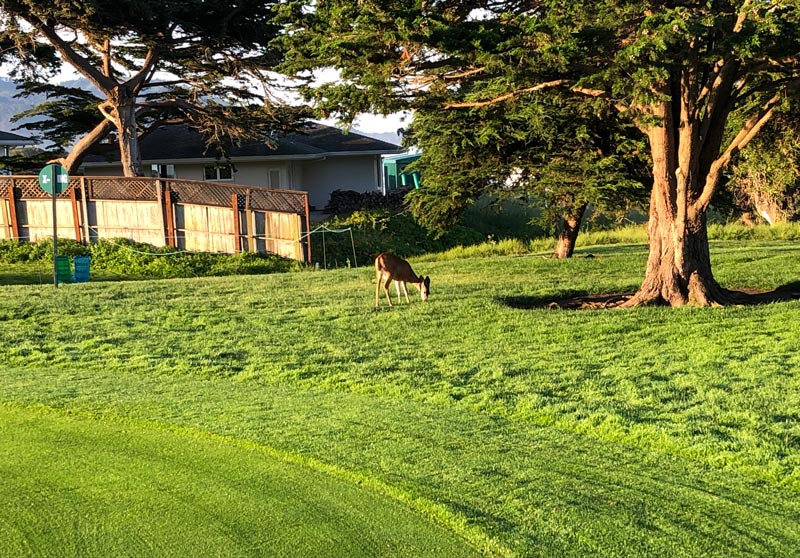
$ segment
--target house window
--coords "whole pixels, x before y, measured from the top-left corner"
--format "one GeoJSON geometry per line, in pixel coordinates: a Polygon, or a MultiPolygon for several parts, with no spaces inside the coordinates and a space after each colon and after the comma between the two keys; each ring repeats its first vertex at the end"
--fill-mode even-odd
{"type": "Polygon", "coordinates": [[[269,169],[268,174],[268,184],[267,184],[269,188],[278,189],[282,187],[281,180],[281,173],[280,169],[269,169]]]}
{"type": "Polygon", "coordinates": [[[153,164],[151,166],[151,176],[161,178],[176,178],[174,165],[169,164],[165,165],[153,164]]]}
{"type": "Polygon", "coordinates": [[[213,164],[204,166],[204,174],[205,180],[214,181],[224,181],[233,179],[233,170],[231,164],[213,164]]]}

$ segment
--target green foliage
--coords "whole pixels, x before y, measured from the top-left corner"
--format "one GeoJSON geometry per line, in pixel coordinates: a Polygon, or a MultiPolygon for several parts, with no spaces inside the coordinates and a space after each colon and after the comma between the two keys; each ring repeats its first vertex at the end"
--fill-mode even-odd
{"type": "MultiPolygon", "coordinates": [[[[456,222],[465,209],[485,191],[541,201],[551,224],[560,216],[576,217],[586,205],[624,211],[641,200],[647,188],[656,188],[652,200],[654,230],[695,231],[708,210],[732,156],[741,150],[783,102],[798,95],[796,59],[800,46],[800,5],[796,2],[744,2],[737,0],[680,3],[633,0],[506,2],[423,2],[330,0],[312,5],[293,1],[284,14],[290,32],[281,38],[288,54],[283,68],[308,82],[306,93],[325,113],[351,120],[356,112],[414,109],[415,119],[408,141],[423,147],[419,166],[425,187],[410,199],[410,208],[422,225],[439,232],[456,222]],[[316,86],[313,70],[335,68],[344,79],[316,86]],[[662,199],[681,206],[655,210],[662,199]]],[[[686,239],[664,235],[677,251],[686,239]]],[[[680,269],[672,276],[689,277],[692,270],[680,269]]],[[[704,252],[698,265],[712,266],[704,252]]],[[[664,268],[676,262],[664,257],[664,268]]],[[[656,265],[647,281],[655,281],[656,265]]]]}
{"type": "Polygon", "coordinates": [[[30,119],[20,127],[49,132],[51,141],[72,149],[63,164],[73,173],[89,148],[106,138],[116,126],[117,137],[129,139],[119,144],[130,152],[121,154],[126,174],[142,174],[133,155],[138,136],[168,122],[189,124],[203,133],[210,151],[225,152],[232,142],[254,138],[266,140],[273,131],[293,130],[308,113],[308,109],[272,102],[272,85],[263,73],[271,71],[282,58],[270,43],[281,31],[273,21],[276,2],[233,2],[222,0],[189,0],[168,3],[152,0],[127,0],[116,2],[79,2],[46,4],[26,0],[21,2],[0,0],[0,41],[12,42],[16,48],[3,52],[4,56],[17,58],[16,73],[22,84],[22,95],[47,94],[47,101],[22,115],[30,119]],[[57,50],[61,64],[68,64],[92,85],[88,88],[67,87],[53,83],[49,77],[58,69],[47,56],[57,50]],[[76,39],[68,42],[57,38],[66,34],[76,39]]]}
{"type": "Polygon", "coordinates": [[[780,114],[768,123],[765,130],[745,149],[738,156],[728,187],[734,194],[740,208],[758,214],[763,211],[776,221],[793,220],[800,218],[800,148],[797,141],[797,134],[800,129],[800,111],[795,107],[787,106],[786,111],[780,114]]]}
{"type": "Polygon", "coordinates": [[[332,230],[352,229],[352,240],[349,232],[337,233],[319,232],[312,235],[312,259],[322,267],[326,262],[328,267],[350,267],[371,265],[374,258],[381,252],[390,251],[402,257],[409,257],[431,252],[441,251],[454,246],[475,244],[484,240],[486,236],[476,230],[460,225],[450,228],[446,234],[436,237],[417,223],[412,216],[405,212],[396,213],[389,210],[360,210],[346,216],[334,216],[322,224],[332,230]]]}
{"type": "MultiPolygon", "coordinates": [[[[271,254],[243,253],[232,255],[183,251],[167,247],[158,247],[126,239],[99,240],[87,246],[70,239],[59,239],[58,244],[58,254],[65,256],[90,256],[92,273],[99,273],[104,276],[125,279],[151,279],[272,273],[299,270],[303,264],[271,254]]],[[[0,262],[7,263],[34,262],[52,262],[52,240],[44,239],[34,243],[0,240],[0,262]]]]}

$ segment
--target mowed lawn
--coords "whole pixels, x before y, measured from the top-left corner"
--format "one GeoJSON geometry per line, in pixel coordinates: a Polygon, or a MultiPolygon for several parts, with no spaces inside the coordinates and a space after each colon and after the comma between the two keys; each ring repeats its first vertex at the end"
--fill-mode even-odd
{"type": "MultiPolygon", "coordinates": [[[[633,245],[582,248],[571,261],[557,261],[538,255],[451,259],[432,257],[412,261],[417,272],[432,276],[431,300],[374,309],[374,275],[370,268],[260,276],[66,285],[4,286],[0,307],[0,495],[9,504],[0,514],[0,546],[23,556],[196,556],[200,547],[217,556],[292,556],[791,557],[800,555],[800,301],[741,307],[572,311],[529,307],[572,293],[631,293],[641,280],[647,249],[633,245]]],[[[734,288],[772,289],[800,281],[800,247],[784,242],[716,242],[711,245],[715,273],[722,284],[734,288]]]]}

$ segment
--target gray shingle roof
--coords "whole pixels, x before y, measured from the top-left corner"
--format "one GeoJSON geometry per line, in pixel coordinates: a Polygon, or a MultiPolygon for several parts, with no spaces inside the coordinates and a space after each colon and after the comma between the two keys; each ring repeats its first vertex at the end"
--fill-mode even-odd
{"type": "Polygon", "coordinates": [[[0,131],[0,144],[11,145],[32,145],[38,143],[33,139],[16,134],[8,132],[0,131]]]}
{"type": "MultiPolygon", "coordinates": [[[[249,141],[237,146],[232,146],[227,155],[232,159],[247,157],[278,157],[317,156],[341,154],[376,153],[398,153],[402,150],[400,146],[351,132],[346,134],[339,129],[319,124],[313,124],[303,132],[271,137],[271,146],[265,141],[249,141]]],[[[142,160],[161,160],[213,159],[216,154],[213,150],[206,151],[204,139],[198,131],[186,125],[173,125],[161,127],[141,139],[140,146],[142,160]]],[[[104,157],[93,155],[87,157],[85,162],[118,161],[119,155],[116,146],[106,146],[111,152],[104,157]]]]}

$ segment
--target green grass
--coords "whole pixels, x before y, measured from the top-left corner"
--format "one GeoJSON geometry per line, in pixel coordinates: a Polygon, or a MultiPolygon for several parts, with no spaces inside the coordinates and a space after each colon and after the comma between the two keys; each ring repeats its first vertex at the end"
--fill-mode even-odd
{"type": "MultiPolygon", "coordinates": [[[[376,518],[395,505],[426,519],[431,532],[452,531],[438,543],[465,541],[489,555],[596,557],[734,556],[792,557],[800,553],[800,372],[798,302],[720,309],[664,308],[600,311],[520,310],[507,305],[510,298],[545,300],[571,293],[632,292],[641,279],[647,251],[641,244],[583,247],[573,260],[560,261],[537,255],[417,259],[414,270],[433,277],[430,301],[373,309],[374,279],[370,268],[258,276],[52,286],[6,286],[0,303],[1,425],[28,421],[31,438],[49,440],[35,425],[44,417],[67,436],[74,430],[92,433],[64,452],[79,461],[95,449],[126,455],[125,444],[164,445],[163,459],[155,450],[151,461],[171,477],[170,447],[184,448],[191,458],[177,474],[203,477],[211,460],[222,478],[229,474],[268,498],[277,488],[235,475],[240,468],[269,467],[276,478],[304,466],[331,485],[342,483],[370,491],[376,518]],[[114,434],[132,424],[133,440],[114,434]]],[[[800,278],[800,248],[786,241],[713,242],[712,255],[716,277],[727,287],[772,289],[800,278]]],[[[129,473],[118,472],[137,498],[148,491],[134,458],[129,473]]],[[[242,513],[239,538],[260,537],[266,527],[242,513]]],[[[23,519],[10,520],[17,529],[46,519],[47,507],[34,505],[23,519]]],[[[200,515],[191,505],[176,512],[175,537],[200,515]]],[[[216,530],[215,522],[238,521],[238,513],[221,510],[199,529],[216,530]]],[[[4,477],[3,491],[35,486],[16,477],[4,477]]],[[[16,450],[4,429],[0,455],[15,457],[16,450]]],[[[325,520],[324,505],[302,520],[310,526],[325,520]]],[[[212,491],[195,499],[200,510],[220,496],[212,491]]],[[[48,476],[44,458],[38,478],[48,476]]],[[[271,555],[255,547],[249,555],[271,555]]],[[[67,500],[80,491],[62,492],[67,500]]]]}
{"type": "Polygon", "coordinates": [[[47,555],[70,556],[409,556],[478,556],[461,540],[395,501],[353,483],[285,459],[251,444],[247,445],[190,431],[167,430],[129,422],[119,422],[9,407],[0,407],[0,460],[3,477],[0,493],[4,505],[0,510],[0,546],[5,556],[47,555]]]}

